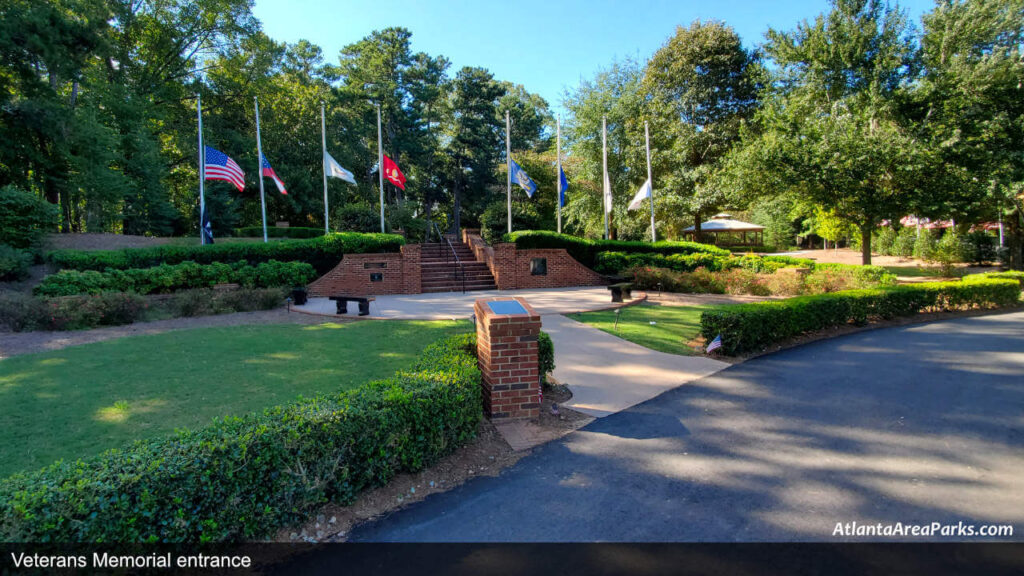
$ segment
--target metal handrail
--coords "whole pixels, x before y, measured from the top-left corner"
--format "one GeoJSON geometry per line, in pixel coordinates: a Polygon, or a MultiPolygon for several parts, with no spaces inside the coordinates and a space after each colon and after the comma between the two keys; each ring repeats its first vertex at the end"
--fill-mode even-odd
{"type": "MultiPolygon", "coordinates": [[[[461,273],[462,292],[466,293],[466,274],[465,269],[452,243],[451,239],[441,233],[435,221],[431,223],[440,238],[447,242],[451,255],[453,256],[458,267],[456,274],[456,279],[458,279],[458,274],[461,273]]],[[[451,263],[446,252],[446,265],[451,263]]]]}

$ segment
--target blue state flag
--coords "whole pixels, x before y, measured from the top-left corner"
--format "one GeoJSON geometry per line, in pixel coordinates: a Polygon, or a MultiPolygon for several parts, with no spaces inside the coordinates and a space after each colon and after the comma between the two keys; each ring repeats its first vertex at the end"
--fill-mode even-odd
{"type": "Polygon", "coordinates": [[[511,179],[526,191],[527,195],[531,198],[537,189],[537,186],[515,161],[510,158],[510,163],[511,179]]]}
{"type": "Polygon", "coordinates": [[[564,207],[566,204],[566,191],[568,190],[569,184],[565,174],[561,167],[559,167],[560,191],[560,195],[559,200],[560,206],[564,207]]]}

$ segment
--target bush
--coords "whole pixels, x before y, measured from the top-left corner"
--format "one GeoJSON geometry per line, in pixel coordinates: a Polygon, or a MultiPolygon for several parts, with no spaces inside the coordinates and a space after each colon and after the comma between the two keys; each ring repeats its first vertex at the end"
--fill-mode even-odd
{"type": "Polygon", "coordinates": [[[283,304],[288,289],[276,288],[241,288],[233,290],[197,289],[177,292],[159,306],[165,313],[173,317],[192,317],[273,309],[283,304]]]}
{"type": "Polygon", "coordinates": [[[929,260],[936,244],[936,237],[931,229],[922,228],[916,236],[914,244],[913,253],[913,257],[923,260],[929,260]]]}
{"type": "Polygon", "coordinates": [[[997,260],[997,238],[991,234],[982,230],[971,232],[966,236],[964,245],[965,253],[965,261],[972,262],[980,266],[987,262],[991,262],[997,260]]]}
{"type": "Polygon", "coordinates": [[[45,300],[27,294],[16,292],[0,292],[0,325],[11,331],[17,332],[44,329],[49,324],[50,314],[50,309],[45,300]]]}
{"type": "Polygon", "coordinates": [[[553,342],[548,334],[544,332],[540,332],[538,336],[538,365],[542,384],[544,381],[544,377],[555,369],[554,348],[553,342]]]}
{"type": "Polygon", "coordinates": [[[735,268],[722,273],[720,275],[724,285],[725,293],[730,294],[747,294],[761,296],[766,296],[770,295],[770,291],[764,278],[752,271],[741,268],[735,268]]]}
{"type": "Polygon", "coordinates": [[[130,324],[141,318],[147,307],[145,299],[135,294],[112,292],[107,292],[86,296],[71,296],[47,299],[35,298],[26,294],[7,294],[0,298],[0,323],[15,332],[37,330],[70,330],[87,329],[103,326],[130,324]]]}
{"type": "Polygon", "coordinates": [[[131,292],[142,294],[174,292],[181,289],[211,287],[217,284],[236,283],[248,288],[304,285],[316,277],[316,273],[312,266],[303,262],[280,262],[272,260],[252,267],[242,262],[227,264],[222,263],[200,264],[194,262],[124,270],[109,270],[105,272],[65,270],[47,276],[33,289],[36,294],[44,296],[57,296],[110,291],[131,292]]]}
{"type": "Polygon", "coordinates": [[[308,511],[327,502],[348,503],[364,488],[382,485],[398,473],[419,471],[474,437],[481,415],[480,376],[470,334],[445,339],[426,348],[413,369],[339,394],[323,395],[240,417],[223,419],[197,431],[182,431],[171,437],[136,442],[131,446],[77,462],[59,462],[38,472],[17,474],[0,482],[0,539],[10,542],[39,541],[74,542],[183,542],[235,541],[265,538],[281,526],[302,520],[308,511]]]}
{"type": "MultiPolygon", "coordinates": [[[[508,209],[507,200],[503,199],[492,202],[486,206],[480,217],[481,235],[486,242],[494,244],[502,241],[508,229],[507,224],[508,209]]],[[[543,217],[538,213],[535,203],[515,201],[512,204],[512,211],[513,229],[527,231],[543,228],[543,217]]]]}
{"type": "Polygon", "coordinates": [[[951,230],[943,236],[931,249],[929,254],[925,259],[931,263],[935,263],[940,266],[943,276],[952,276],[954,272],[955,264],[966,260],[967,256],[967,249],[962,239],[951,230]]]}
{"type": "Polygon", "coordinates": [[[165,264],[177,264],[189,261],[201,264],[244,261],[251,265],[274,260],[283,261],[299,261],[311,264],[319,274],[324,274],[340,262],[344,254],[353,253],[398,252],[405,241],[399,236],[387,234],[369,234],[342,232],[311,239],[288,242],[262,243],[233,243],[202,246],[168,246],[102,251],[59,250],[48,253],[46,258],[60,269],[102,271],[108,268],[117,269],[145,268],[165,264]]]}
{"type": "Polygon", "coordinates": [[[890,255],[902,258],[911,258],[914,254],[914,248],[917,238],[916,229],[912,227],[905,227],[900,229],[893,243],[890,255]]]}
{"type": "Polygon", "coordinates": [[[687,254],[703,253],[727,257],[732,255],[729,251],[715,246],[693,242],[682,242],[662,241],[654,243],[637,241],[593,240],[547,231],[522,231],[504,235],[503,240],[507,242],[514,242],[519,249],[563,248],[577,260],[586,266],[595,268],[598,254],[608,251],[630,253],[687,254]]]}
{"type": "Polygon", "coordinates": [[[1024,289],[1024,271],[1014,270],[1008,270],[1010,271],[991,272],[969,275],[962,278],[963,281],[970,282],[987,279],[1010,279],[1018,281],[1021,285],[1022,289],[1024,289]]]}
{"type": "Polygon", "coordinates": [[[381,228],[379,208],[374,208],[365,204],[345,204],[334,211],[333,224],[334,229],[347,232],[366,233],[379,233],[381,228]]]}
{"type": "Polygon", "coordinates": [[[15,248],[25,249],[37,246],[47,232],[56,231],[60,209],[34,194],[20,190],[13,186],[0,187],[0,244],[5,244],[15,248]]]}
{"type": "Polygon", "coordinates": [[[15,248],[4,244],[0,244],[0,281],[14,281],[23,280],[29,276],[31,266],[34,261],[34,256],[28,251],[15,248]]]}
{"type": "Polygon", "coordinates": [[[894,247],[898,236],[897,232],[892,228],[888,226],[884,226],[879,231],[875,233],[872,242],[872,249],[879,254],[892,256],[894,247]]]}
{"type": "MultiPolygon", "coordinates": [[[[324,232],[323,228],[302,227],[267,227],[267,234],[268,238],[281,238],[304,239],[313,238],[324,236],[324,232]]],[[[239,228],[235,230],[235,236],[242,237],[263,238],[263,230],[262,226],[251,226],[239,228]]]]}
{"type": "Polygon", "coordinates": [[[853,323],[862,324],[874,318],[886,319],[901,316],[911,316],[923,311],[942,311],[978,308],[997,308],[1020,305],[1020,286],[1010,280],[979,279],[969,282],[922,283],[888,288],[855,290],[792,298],[787,300],[738,305],[704,312],[701,318],[702,335],[709,341],[721,334],[723,354],[732,355],[758,351],[769,345],[795,337],[807,332],[853,323]]]}

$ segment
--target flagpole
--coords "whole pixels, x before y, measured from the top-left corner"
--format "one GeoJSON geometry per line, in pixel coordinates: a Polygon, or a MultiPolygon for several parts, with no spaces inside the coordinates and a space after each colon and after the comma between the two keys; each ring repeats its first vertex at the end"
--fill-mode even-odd
{"type": "Polygon", "coordinates": [[[197,93],[198,140],[199,170],[199,185],[200,207],[200,235],[201,245],[205,245],[205,234],[204,230],[205,222],[205,207],[204,190],[205,168],[205,160],[203,140],[201,103],[201,94],[197,93]]]}
{"type": "Polygon", "coordinates": [[[647,163],[647,171],[649,187],[651,215],[651,222],[652,242],[657,242],[655,223],[653,186],[651,162],[650,159],[650,152],[649,135],[648,122],[645,120],[645,143],[647,163]]]}
{"type": "Polygon", "coordinates": [[[383,164],[382,138],[381,123],[381,116],[380,105],[377,103],[378,147],[378,169],[380,184],[380,214],[381,232],[385,233],[384,189],[383,164]]]}
{"type": "MultiPolygon", "coordinates": [[[[602,116],[602,137],[603,159],[603,188],[609,183],[607,164],[607,152],[606,129],[606,117],[602,116]]],[[[609,218],[608,191],[603,189],[604,222],[604,235],[606,240],[610,239],[609,226],[609,218]]]]}
{"type": "Polygon", "coordinates": [[[557,198],[556,196],[557,216],[557,231],[560,235],[562,231],[562,216],[561,212],[563,191],[562,188],[562,180],[561,175],[562,173],[560,147],[560,113],[556,121],[556,131],[557,135],[556,156],[557,154],[556,166],[557,198]]]}
{"type": "Polygon", "coordinates": [[[326,156],[327,155],[326,146],[325,109],[324,103],[322,100],[321,105],[322,143],[322,158],[323,180],[324,199],[325,227],[325,235],[329,235],[329,220],[328,197],[327,177],[326,156]]]}
{"type": "Polygon", "coordinates": [[[260,129],[258,102],[257,97],[254,97],[254,101],[256,124],[256,130],[258,153],[258,157],[257,161],[258,165],[257,171],[260,190],[261,207],[263,223],[263,238],[265,243],[268,243],[266,216],[266,207],[264,191],[264,185],[262,173],[262,162],[263,158],[261,146],[260,129]]]}
{"type": "Polygon", "coordinates": [[[512,234],[512,215],[511,192],[511,152],[510,129],[510,115],[508,110],[506,110],[506,153],[507,175],[507,229],[508,233],[512,234]]]}

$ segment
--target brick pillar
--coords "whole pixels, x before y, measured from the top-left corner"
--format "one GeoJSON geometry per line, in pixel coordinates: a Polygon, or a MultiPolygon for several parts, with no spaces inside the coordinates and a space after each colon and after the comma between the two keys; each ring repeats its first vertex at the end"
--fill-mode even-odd
{"type": "Polygon", "coordinates": [[[497,290],[510,290],[518,288],[516,267],[517,249],[516,245],[512,243],[504,243],[494,245],[493,269],[492,274],[495,279],[497,290]]]}
{"type": "Polygon", "coordinates": [[[540,316],[521,298],[495,297],[475,300],[475,309],[477,333],[478,361],[483,377],[484,407],[492,420],[531,418],[539,417],[540,408],[539,397],[538,336],[541,326],[540,316]],[[521,306],[518,310],[505,310],[501,307],[515,306],[521,306]]]}
{"type": "Polygon", "coordinates": [[[418,294],[422,293],[421,244],[408,244],[401,247],[402,260],[401,264],[402,268],[402,284],[400,293],[405,294],[418,294]]]}

